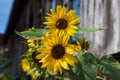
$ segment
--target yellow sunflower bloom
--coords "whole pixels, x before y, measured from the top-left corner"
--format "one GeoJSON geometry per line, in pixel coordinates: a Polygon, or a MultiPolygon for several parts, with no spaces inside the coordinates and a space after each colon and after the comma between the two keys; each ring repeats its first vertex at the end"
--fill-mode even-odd
{"type": "Polygon", "coordinates": [[[78,16],[76,16],[76,11],[74,10],[67,11],[69,12],[67,14],[66,9],[64,6],[57,6],[56,11],[56,12],[52,9],[50,9],[51,14],[47,13],[47,17],[45,17],[47,21],[48,22],[44,22],[44,24],[48,25],[45,27],[48,28],[48,32],[52,32],[50,33],[57,32],[61,32],[68,35],[72,36],[78,32],[75,31],[79,28],[76,26],[80,21],[78,18],[78,16]]]}
{"type": "Polygon", "coordinates": [[[27,40],[28,46],[33,46],[31,47],[35,46],[38,46],[38,40],[31,40],[29,39],[27,40]]]}
{"type": "Polygon", "coordinates": [[[77,45],[77,51],[80,52],[88,50],[89,46],[88,40],[87,42],[85,38],[82,38],[78,41],[77,42],[78,47],[77,45]]]}
{"type": "Polygon", "coordinates": [[[28,59],[23,58],[21,61],[21,66],[23,71],[26,72],[30,70],[30,65],[28,61],[26,60],[28,59]]]}
{"type": "MultiPolygon", "coordinates": [[[[22,70],[25,72],[28,72],[30,69],[30,64],[27,60],[26,58],[23,58],[21,61],[22,70]]],[[[29,74],[33,80],[35,77],[35,72],[32,72],[29,74]]]]}
{"type": "Polygon", "coordinates": [[[29,47],[28,52],[32,52],[31,53],[34,51],[31,47],[30,49],[29,47]]]}
{"type": "Polygon", "coordinates": [[[72,66],[76,65],[74,64],[77,63],[77,59],[73,56],[73,54],[75,51],[76,50],[75,45],[69,44],[68,43],[70,36],[64,35],[58,34],[60,35],[52,34],[52,36],[48,36],[42,40],[45,40],[43,41],[42,41],[42,45],[44,46],[43,48],[39,48],[36,50],[42,54],[38,54],[36,57],[36,59],[42,59],[38,62],[42,62],[42,66],[40,67],[48,69],[45,71],[49,72],[52,71],[54,73],[60,72],[62,75],[62,68],[68,70],[69,70],[69,68],[68,64],[72,66]]]}

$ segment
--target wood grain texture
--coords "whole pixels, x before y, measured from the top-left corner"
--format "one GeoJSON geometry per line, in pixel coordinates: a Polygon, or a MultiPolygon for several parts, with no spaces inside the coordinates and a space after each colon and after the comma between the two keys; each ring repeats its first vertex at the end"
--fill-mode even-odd
{"type": "Polygon", "coordinates": [[[80,18],[81,20],[80,27],[107,27],[107,29],[103,31],[99,31],[94,33],[87,33],[83,35],[82,36],[86,38],[87,38],[87,39],[90,43],[90,51],[94,53],[93,54],[100,58],[102,55],[106,54],[110,54],[115,53],[120,51],[120,9],[119,11],[120,7],[120,0],[81,0],[80,6],[80,10],[81,14],[80,12],[81,17],[80,18]]]}

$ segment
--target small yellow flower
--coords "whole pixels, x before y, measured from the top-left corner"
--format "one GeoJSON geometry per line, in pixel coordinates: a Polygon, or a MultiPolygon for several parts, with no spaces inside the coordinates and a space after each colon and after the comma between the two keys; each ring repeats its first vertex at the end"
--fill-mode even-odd
{"type": "Polygon", "coordinates": [[[35,28],[33,27],[28,30],[35,30],[35,28]]]}
{"type": "Polygon", "coordinates": [[[34,49],[30,48],[29,47],[28,52],[32,52],[31,53],[34,51],[32,50],[34,49]]]}
{"type": "Polygon", "coordinates": [[[43,23],[47,25],[46,28],[48,28],[48,32],[52,33],[55,32],[55,33],[58,32],[73,36],[73,35],[77,33],[76,30],[79,28],[76,26],[80,21],[78,18],[78,16],[76,16],[76,11],[74,10],[67,11],[69,12],[67,14],[66,9],[64,6],[57,6],[56,11],[56,12],[52,9],[50,9],[51,14],[47,13],[47,17],[45,17],[47,21],[43,23]]]}
{"type": "MultiPolygon", "coordinates": [[[[23,58],[21,61],[22,70],[25,72],[28,72],[30,69],[30,64],[27,60],[26,58],[23,58]]],[[[29,74],[33,80],[35,77],[35,71],[34,71],[29,74]]]]}
{"type": "Polygon", "coordinates": [[[21,66],[23,71],[26,72],[30,70],[30,65],[28,61],[26,60],[28,59],[23,58],[21,61],[21,66]]]}
{"type": "Polygon", "coordinates": [[[43,48],[39,48],[36,50],[42,54],[37,54],[36,59],[40,59],[39,63],[40,62],[42,62],[42,66],[40,67],[48,69],[45,71],[49,72],[52,71],[54,73],[60,72],[62,75],[62,68],[67,69],[65,70],[69,70],[69,68],[68,64],[72,66],[76,65],[74,64],[77,63],[77,59],[73,56],[73,54],[75,51],[75,46],[71,44],[68,44],[68,42],[70,38],[71,37],[63,34],[64,35],[60,35],[62,34],[56,35],[57,33],[55,34],[50,34],[52,35],[45,37],[43,40],[45,41],[42,41],[42,45],[44,46],[43,48]]]}
{"type": "Polygon", "coordinates": [[[28,46],[33,46],[31,47],[35,46],[38,46],[38,42],[39,44],[38,40],[31,40],[29,39],[27,40],[28,46]]]}
{"type": "Polygon", "coordinates": [[[78,41],[77,42],[78,47],[77,45],[77,51],[80,52],[88,50],[89,46],[88,40],[87,42],[85,38],[82,38],[78,41]]]}

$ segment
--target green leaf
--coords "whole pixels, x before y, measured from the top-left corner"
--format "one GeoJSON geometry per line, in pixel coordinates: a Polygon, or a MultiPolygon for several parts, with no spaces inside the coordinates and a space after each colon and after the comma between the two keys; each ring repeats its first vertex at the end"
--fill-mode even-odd
{"type": "Polygon", "coordinates": [[[44,37],[46,33],[46,29],[36,29],[32,30],[29,30],[21,32],[15,31],[16,33],[17,34],[22,37],[26,39],[36,40],[40,40],[43,35],[44,37]]]}
{"type": "Polygon", "coordinates": [[[31,73],[36,71],[36,68],[34,68],[30,69],[27,73],[28,75],[31,74],[31,73]]]}
{"type": "Polygon", "coordinates": [[[107,28],[105,27],[80,27],[79,31],[78,29],[78,34],[82,34],[90,32],[94,32],[102,30],[105,30],[107,28]]]}
{"type": "Polygon", "coordinates": [[[2,79],[4,77],[5,73],[3,72],[1,73],[0,71],[0,79],[2,79]]]}
{"type": "Polygon", "coordinates": [[[102,57],[101,62],[99,66],[99,70],[108,77],[112,79],[113,80],[120,80],[120,63],[116,61],[113,57],[109,55],[106,55],[102,57]]]}
{"type": "Polygon", "coordinates": [[[36,78],[40,76],[41,74],[37,71],[35,71],[35,76],[36,78]]]}
{"type": "Polygon", "coordinates": [[[75,80],[96,80],[97,69],[97,65],[98,61],[91,53],[87,52],[86,53],[82,55],[78,54],[77,56],[78,60],[78,64],[74,67],[73,66],[72,70],[69,71],[69,73],[74,79],[75,80]]]}
{"type": "Polygon", "coordinates": [[[63,78],[63,80],[71,80],[68,78],[63,78]]]}
{"type": "Polygon", "coordinates": [[[120,70],[120,64],[113,56],[109,55],[106,55],[102,57],[101,60],[102,62],[110,65],[120,70]]]}

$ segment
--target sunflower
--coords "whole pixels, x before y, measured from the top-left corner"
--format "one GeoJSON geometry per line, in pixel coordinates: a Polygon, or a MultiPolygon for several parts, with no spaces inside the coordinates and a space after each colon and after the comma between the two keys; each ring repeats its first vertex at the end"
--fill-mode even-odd
{"type": "Polygon", "coordinates": [[[31,47],[35,46],[38,46],[39,42],[38,40],[31,40],[29,39],[27,40],[28,46],[33,46],[31,47]]]}
{"type": "Polygon", "coordinates": [[[42,64],[41,68],[46,68],[47,73],[48,72],[52,72],[51,71],[54,73],[60,72],[62,75],[62,68],[66,70],[69,70],[69,68],[68,64],[72,66],[76,65],[74,64],[77,63],[77,59],[73,56],[73,54],[75,50],[75,46],[70,44],[68,44],[69,39],[70,37],[66,35],[62,34],[64,35],[60,34],[61,35],[52,34],[52,36],[47,36],[46,39],[45,37],[43,42],[42,40],[42,45],[44,46],[43,48],[39,48],[36,50],[42,54],[38,54],[36,57],[36,59],[42,59],[38,62],[42,62],[42,64]]]}
{"type": "Polygon", "coordinates": [[[82,38],[78,41],[77,42],[78,47],[77,45],[77,51],[80,52],[88,50],[89,46],[88,40],[87,42],[85,38],[82,38]]]}
{"type": "Polygon", "coordinates": [[[25,72],[29,71],[30,69],[30,65],[26,58],[23,58],[21,61],[22,70],[25,72]]]}
{"type": "Polygon", "coordinates": [[[67,12],[69,13],[66,13],[66,8],[63,6],[57,6],[56,11],[56,12],[52,9],[50,9],[50,13],[52,14],[47,13],[47,17],[45,17],[47,21],[43,23],[47,25],[46,28],[48,28],[48,32],[52,32],[50,33],[57,32],[61,32],[65,34],[73,36],[75,33],[76,35],[76,31],[78,28],[76,25],[81,21],[77,18],[79,17],[75,15],[76,13],[76,11],[75,10],[71,10],[67,12]]]}
{"type": "MultiPolygon", "coordinates": [[[[29,71],[31,67],[30,64],[26,58],[23,58],[21,61],[22,70],[25,72],[28,72],[29,71]]],[[[35,71],[32,72],[28,74],[32,77],[30,78],[34,79],[35,77],[35,71]]]]}

